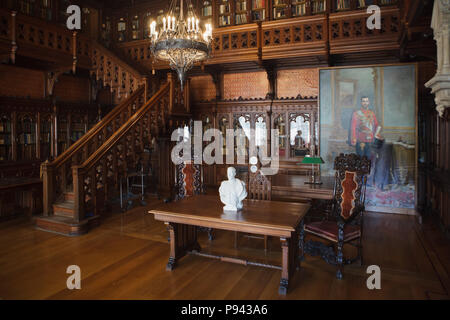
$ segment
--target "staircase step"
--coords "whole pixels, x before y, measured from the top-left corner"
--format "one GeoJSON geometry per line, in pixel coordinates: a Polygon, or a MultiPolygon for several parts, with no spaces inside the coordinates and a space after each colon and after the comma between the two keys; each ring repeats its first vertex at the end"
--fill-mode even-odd
{"type": "Polygon", "coordinates": [[[66,200],[66,201],[53,204],[53,212],[55,216],[59,216],[71,218],[73,219],[74,217],[74,202],[72,201],[66,200]]]}
{"type": "Polygon", "coordinates": [[[55,216],[41,216],[36,218],[35,222],[36,228],[43,231],[52,232],[68,236],[76,236],[81,235],[87,233],[91,229],[99,225],[100,223],[100,216],[97,215],[83,220],[84,221],[78,222],[72,218],[53,215],[55,216]]]}
{"type": "Polygon", "coordinates": [[[64,195],[64,200],[69,201],[74,201],[74,192],[65,192],[64,195]]]}

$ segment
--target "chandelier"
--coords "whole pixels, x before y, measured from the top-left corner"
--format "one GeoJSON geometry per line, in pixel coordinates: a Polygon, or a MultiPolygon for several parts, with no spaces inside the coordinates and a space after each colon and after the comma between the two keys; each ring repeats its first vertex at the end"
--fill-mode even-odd
{"type": "MultiPolygon", "coordinates": [[[[153,20],[150,25],[151,41],[151,48],[153,56],[159,60],[169,62],[171,68],[177,72],[180,82],[182,91],[187,71],[193,67],[194,63],[206,60],[210,55],[211,50],[212,30],[211,24],[205,24],[204,31],[199,25],[199,20],[194,11],[192,5],[188,5],[187,16],[187,20],[185,20],[183,8],[183,4],[184,0],[180,0],[180,9],[178,14],[175,6],[178,1],[172,0],[168,13],[158,24],[153,20]]],[[[189,4],[191,0],[186,0],[189,4]]]]}

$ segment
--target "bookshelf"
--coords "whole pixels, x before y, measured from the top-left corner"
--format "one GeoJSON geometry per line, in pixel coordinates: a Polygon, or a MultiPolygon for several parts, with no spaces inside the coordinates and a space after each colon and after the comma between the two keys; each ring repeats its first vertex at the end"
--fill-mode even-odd
{"type": "Polygon", "coordinates": [[[58,117],[58,128],[57,133],[58,131],[57,146],[57,153],[58,155],[65,151],[67,149],[68,145],[68,122],[66,117],[63,116],[59,116],[61,117],[58,117]]]}
{"type": "Polygon", "coordinates": [[[311,10],[312,14],[318,14],[326,12],[327,9],[326,4],[327,1],[325,0],[312,0],[311,3],[311,10]]]}
{"type": "Polygon", "coordinates": [[[262,21],[266,20],[266,0],[252,0],[252,20],[255,21],[262,21]]]}
{"type": "Polygon", "coordinates": [[[228,26],[232,24],[231,17],[232,17],[231,6],[231,2],[227,0],[223,0],[218,2],[218,26],[221,27],[228,26]]]}
{"type": "Polygon", "coordinates": [[[49,116],[45,118],[40,120],[40,158],[44,160],[45,160],[51,157],[51,135],[52,129],[51,131],[52,123],[51,116],[49,116]]]}
{"type": "Polygon", "coordinates": [[[139,15],[138,17],[137,15],[133,17],[131,27],[131,36],[132,40],[136,40],[140,39],[140,22],[139,15]]]}
{"type": "Polygon", "coordinates": [[[213,25],[212,20],[213,12],[212,8],[213,9],[211,1],[203,1],[201,9],[201,14],[202,20],[205,24],[207,23],[211,24],[212,27],[213,25]]]}
{"type": "Polygon", "coordinates": [[[278,20],[276,19],[280,19],[287,18],[289,15],[289,5],[287,0],[273,0],[273,9],[272,7],[273,13],[273,19],[278,20]]]}
{"type": "Polygon", "coordinates": [[[295,17],[299,16],[303,16],[307,14],[307,8],[309,0],[292,0],[291,6],[292,8],[292,16],[295,17]]]}
{"type": "Polygon", "coordinates": [[[0,161],[8,161],[12,160],[12,148],[11,139],[12,135],[11,126],[11,120],[12,119],[7,116],[1,116],[0,119],[0,161]]]}
{"type": "Polygon", "coordinates": [[[336,6],[336,11],[340,11],[349,10],[351,8],[350,5],[350,0],[335,0],[336,6]]]}
{"type": "Polygon", "coordinates": [[[235,3],[235,23],[236,25],[248,23],[248,9],[247,0],[236,0],[235,3]]]}
{"type": "MultiPolygon", "coordinates": [[[[398,0],[378,0],[378,4],[383,6],[388,5],[392,5],[397,4],[398,0]]],[[[367,2],[372,2],[375,0],[369,1],[371,0],[364,0],[367,2]]],[[[373,3],[369,3],[368,5],[369,5],[373,3]]]]}
{"type": "Polygon", "coordinates": [[[19,114],[17,124],[17,160],[32,160],[36,159],[36,121],[31,115],[27,114],[19,114]]]}
{"type": "Polygon", "coordinates": [[[71,145],[84,135],[85,131],[85,125],[82,119],[78,117],[72,117],[71,130],[71,145]]]}

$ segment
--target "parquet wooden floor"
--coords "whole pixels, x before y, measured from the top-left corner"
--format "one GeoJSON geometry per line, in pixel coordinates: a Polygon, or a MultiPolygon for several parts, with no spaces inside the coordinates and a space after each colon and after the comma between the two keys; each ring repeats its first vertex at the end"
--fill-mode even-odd
{"type": "MultiPolygon", "coordinates": [[[[448,299],[450,287],[450,241],[429,221],[420,226],[412,216],[372,213],[366,213],[364,224],[364,266],[353,265],[344,267],[344,280],[335,279],[335,267],[327,265],[321,258],[307,256],[300,271],[296,272],[290,285],[291,290],[286,297],[277,295],[281,271],[259,267],[238,265],[196,256],[184,257],[173,272],[165,271],[169,250],[166,227],[146,212],[159,201],[151,198],[146,207],[137,207],[125,213],[114,213],[103,221],[101,226],[80,237],[67,237],[34,229],[32,221],[20,219],[0,224],[0,299],[448,299]],[[378,265],[381,269],[381,290],[369,290],[366,286],[366,268],[370,265],[378,265]],[[66,285],[67,275],[66,268],[70,265],[78,265],[81,269],[81,290],[67,290],[66,285]]],[[[262,240],[241,238],[237,250],[234,246],[234,232],[216,231],[214,241],[208,241],[206,233],[199,233],[199,241],[204,251],[227,256],[233,255],[263,262],[279,263],[281,255],[279,240],[271,239],[268,253],[264,253],[262,240]]],[[[346,254],[353,254],[347,249],[346,254]]]]}

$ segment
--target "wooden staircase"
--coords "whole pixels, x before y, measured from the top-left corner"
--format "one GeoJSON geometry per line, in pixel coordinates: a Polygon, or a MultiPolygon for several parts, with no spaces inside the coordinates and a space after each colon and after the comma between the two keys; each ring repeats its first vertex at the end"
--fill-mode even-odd
{"type": "Polygon", "coordinates": [[[148,148],[153,138],[165,132],[168,127],[168,121],[174,101],[174,81],[172,74],[168,74],[167,80],[151,98],[146,100],[147,92],[144,86],[139,87],[132,95],[117,106],[103,119],[67,150],[52,162],[46,162],[41,165],[43,180],[44,207],[43,216],[36,217],[36,227],[43,230],[55,232],[70,236],[83,234],[100,223],[100,217],[108,208],[111,200],[117,197],[120,179],[130,168],[135,168],[144,150],[148,148]]]}

